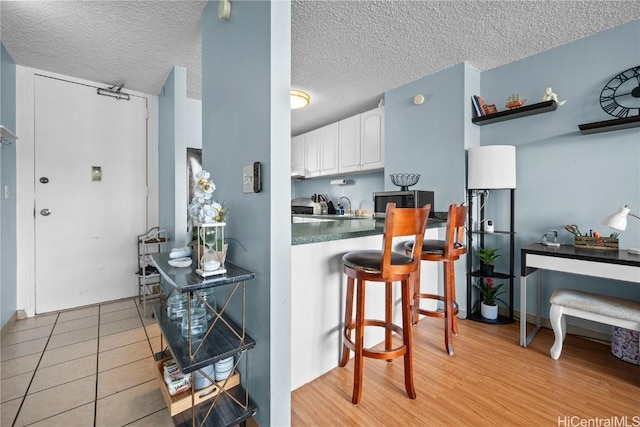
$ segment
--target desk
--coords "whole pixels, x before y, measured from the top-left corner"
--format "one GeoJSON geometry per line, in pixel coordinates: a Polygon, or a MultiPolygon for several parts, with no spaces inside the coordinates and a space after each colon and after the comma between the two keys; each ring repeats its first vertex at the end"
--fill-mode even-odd
{"type": "Polygon", "coordinates": [[[520,316],[520,345],[526,348],[540,328],[541,322],[541,272],[537,273],[536,288],[536,322],[535,327],[527,336],[527,277],[538,270],[549,270],[631,282],[640,284],[640,256],[631,254],[624,250],[616,251],[587,249],[577,248],[572,245],[563,245],[557,248],[545,246],[540,243],[535,243],[521,248],[520,316]]]}

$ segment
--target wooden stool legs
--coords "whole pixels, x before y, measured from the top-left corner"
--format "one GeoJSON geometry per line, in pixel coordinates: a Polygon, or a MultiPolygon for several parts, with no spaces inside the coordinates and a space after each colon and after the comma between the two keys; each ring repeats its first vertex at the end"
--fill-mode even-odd
{"type": "Polygon", "coordinates": [[[455,300],[455,278],[454,263],[445,261],[444,264],[444,290],[445,312],[445,347],[449,355],[454,355],[452,334],[458,334],[457,317],[454,311],[453,303],[455,300]]]}
{"type": "Polygon", "coordinates": [[[404,362],[405,386],[408,396],[412,399],[417,398],[413,381],[412,346],[411,312],[411,292],[410,280],[408,279],[402,283],[402,302],[403,342],[405,347],[404,362]]]}
{"type": "Polygon", "coordinates": [[[443,296],[421,293],[420,269],[412,276],[413,296],[412,324],[417,325],[419,318],[419,314],[429,315],[435,317],[443,317],[445,333],[444,336],[445,344],[445,348],[450,355],[454,355],[453,346],[453,334],[458,335],[457,308],[455,302],[456,298],[455,287],[455,265],[453,261],[443,261],[444,273],[444,287],[443,296]],[[420,302],[421,298],[431,299],[443,301],[444,308],[442,313],[435,313],[420,309],[420,302]]]}
{"type": "MultiPolygon", "coordinates": [[[[344,326],[343,331],[343,336],[351,339],[351,330],[354,326],[352,322],[353,314],[353,303],[354,283],[354,279],[351,277],[347,277],[347,284],[345,306],[344,326]]],[[[338,367],[345,367],[349,360],[350,356],[350,350],[347,344],[347,340],[343,338],[342,356],[338,367]]]]}
{"type": "Polygon", "coordinates": [[[393,282],[385,282],[385,321],[365,319],[365,296],[366,280],[358,279],[355,286],[356,299],[354,320],[353,313],[354,278],[348,276],[347,283],[343,338],[343,348],[339,367],[345,367],[350,357],[350,351],[354,350],[354,377],[352,402],[355,406],[360,402],[362,395],[364,357],[369,357],[386,360],[390,363],[394,357],[404,356],[404,374],[405,386],[408,396],[412,399],[416,399],[416,394],[413,379],[411,319],[411,287],[408,279],[402,281],[402,330],[393,324],[393,282]],[[364,347],[364,326],[379,326],[385,328],[384,351],[369,350],[364,347]],[[403,339],[403,346],[393,349],[392,332],[396,332],[403,339]],[[352,341],[352,330],[355,330],[355,340],[352,341]]]}

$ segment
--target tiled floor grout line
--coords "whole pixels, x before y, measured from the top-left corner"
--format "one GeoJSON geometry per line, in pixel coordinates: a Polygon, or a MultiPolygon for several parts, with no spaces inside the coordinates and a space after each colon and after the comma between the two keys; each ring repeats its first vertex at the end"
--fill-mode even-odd
{"type": "Polygon", "coordinates": [[[97,423],[97,417],[98,395],[98,390],[100,378],[99,374],[100,370],[99,364],[100,362],[100,337],[101,339],[100,332],[101,323],[100,321],[102,310],[101,306],[99,306],[98,313],[98,327],[97,340],[96,363],[96,371],[95,375],[96,375],[95,387],[94,410],[94,418],[93,423],[94,427],[96,427],[97,423]]]}
{"type": "MultiPolygon", "coordinates": [[[[149,347],[151,351],[152,358],[153,358],[155,362],[155,355],[151,342],[151,338],[150,338],[140,310],[140,306],[136,303],[135,305],[137,309],[138,313],[138,315],[142,324],[143,328],[149,347]]],[[[153,315],[153,308],[151,311],[153,315]]]]}
{"type": "MultiPolygon", "coordinates": [[[[48,325],[36,326],[15,332],[22,332],[44,326],[51,326],[51,330],[47,336],[38,339],[46,338],[43,348],[37,352],[31,353],[28,355],[38,355],[37,362],[25,391],[22,395],[17,397],[20,401],[12,422],[10,426],[15,427],[18,419],[22,412],[24,412],[26,400],[29,395],[29,391],[32,387],[37,373],[45,369],[64,363],[73,361],[90,355],[74,358],[59,361],[45,367],[42,366],[46,350],[56,350],[95,339],[97,340],[97,347],[95,355],[95,393],[93,401],[93,406],[94,412],[93,423],[94,427],[97,427],[98,421],[98,402],[113,395],[98,397],[99,386],[101,346],[105,344],[101,340],[117,334],[135,330],[140,326],[111,333],[104,336],[100,336],[102,327],[111,323],[129,319],[138,319],[143,330],[144,336],[151,353],[152,359],[155,359],[154,349],[151,340],[148,329],[154,323],[150,321],[147,325],[147,318],[142,316],[142,307],[138,305],[135,298],[133,298],[133,303],[136,310],[132,317],[117,318],[117,314],[112,314],[121,311],[130,310],[130,307],[125,307],[107,312],[103,312],[104,308],[102,304],[98,306],[97,337],[71,343],[55,348],[49,348],[52,338],[61,334],[54,334],[55,329],[66,322],[75,321],[94,316],[87,316],[61,321],[60,316],[63,312],[54,313],[55,320],[48,325]],[[101,319],[107,314],[114,317],[114,320],[108,321],[102,324],[101,319]]],[[[112,341],[116,346],[105,351],[104,353],[138,343],[142,340],[120,345],[117,339],[112,341]]],[[[82,407],[86,404],[66,409],[63,411],[46,417],[40,420],[34,421],[36,423],[82,407]]],[[[127,361],[120,365],[106,369],[102,374],[126,365],[138,362],[145,359],[140,359],[127,361]]],[[[135,423],[149,416],[165,410],[165,408],[163,408],[128,422],[126,426],[135,423]]],[[[114,394],[156,381],[155,377],[139,384],[133,385],[114,394]]],[[[70,383],[67,382],[36,391],[32,395],[42,392],[61,385],[70,383]]],[[[80,328],[62,332],[63,333],[72,333],[88,328],[80,328]]],[[[15,345],[23,344],[33,340],[27,340],[20,343],[10,344],[15,345]]],[[[74,380],[87,378],[92,375],[87,375],[74,380]]],[[[27,355],[25,355],[6,360],[13,360],[27,355]]],[[[52,361],[60,359],[54,358],[52,361]]]]}
{"type": "Polygon", "coordinates": [[[16,422],[19,416],[27,396],[36,374],[39,366],[41,362],[48,344],[51,339],[54,329],[59,317],[58,313],[54,322],[50,333],[46,343],[41,352],[40,357],[34,369],[33,374],[25,391],[21,398],[21,401],[12,423],[12,427],[15,427],[16,422]]]}

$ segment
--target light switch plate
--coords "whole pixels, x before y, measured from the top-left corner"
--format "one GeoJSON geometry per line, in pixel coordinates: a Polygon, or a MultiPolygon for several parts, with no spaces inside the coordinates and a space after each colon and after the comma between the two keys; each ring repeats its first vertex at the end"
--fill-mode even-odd
{"type": "Polygon", "coordinates": [[[245,166],[243,169],[243,192],[246,193],[252,193],[254,192],[253,187],[254,189],[253,184],[254,180],[253,179],[254,175],[253,170],[253,165],[249,165],[251,166],[245,166]]]}

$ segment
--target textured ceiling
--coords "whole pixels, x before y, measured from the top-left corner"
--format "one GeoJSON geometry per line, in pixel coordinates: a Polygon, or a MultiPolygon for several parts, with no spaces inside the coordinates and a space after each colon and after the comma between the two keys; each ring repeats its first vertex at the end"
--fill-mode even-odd
{"type": "MultiPolygon", "coordinates": [[[[292,87],[309,91],[313,103],[305,109],[292,111],[292,134],[295,135],[376,106],[385,91],[447,68],[466,60],[479,70],[484,71],[640,18],[640,1],[489,1],[485,0],[453,1],[324,1],[292,0],[292,87]]],[[[125,88],[158,95],[173,65],[187,67],[188,97],[201,99],[201,13],[207,1],[3,1],[0,5],[0,38],[17,64],[108,84],[124,82],[125,88]]]]}

